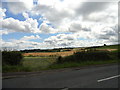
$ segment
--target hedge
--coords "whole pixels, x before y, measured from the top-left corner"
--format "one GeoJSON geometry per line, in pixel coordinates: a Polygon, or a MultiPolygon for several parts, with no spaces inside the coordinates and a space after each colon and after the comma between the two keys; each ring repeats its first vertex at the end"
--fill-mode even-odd
{"type": "Polygon", "coordinates": [[[23,57],[21,53],[22,52],[16,51],[3,51],[2,54],[2,61],[3,65],[20,65],[22,62],[23,57]]]}
{"type": "MultiPolygon", "coordinates": [[[[58,58],[57,63],[69,62],[73,61],[71,62],[75,62],[88,61],[95,61],[108,60],[113,59],[110,52],[104,51],[91,51],[87,52],[77,52],[72,55],[64,57],[61,58],[61,57],[58,58]]],[[[112,53],[112,55],[113,55],[113,54],[112,53]]],[[[115,55],[114,54],[114,56],[115,56],[115,55]]]]}

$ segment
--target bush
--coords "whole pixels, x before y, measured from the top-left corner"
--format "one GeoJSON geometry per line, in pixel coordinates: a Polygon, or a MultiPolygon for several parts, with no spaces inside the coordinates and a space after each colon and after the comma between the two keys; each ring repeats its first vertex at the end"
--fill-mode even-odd
{"type": "Polygon", "coordinates": [[[81,52],[75,53],[76,60],[80,60],[82,61],[85,60],[83,61],[88,60],[109,60],[110,59],[109,52],[105,51],[92,51],[90,52],[81,52]]]}
{"type": "Polygon", "coordinates": [[[3,65],[21,65],[23,57],[21,53],[22,52],[16,51],[3,51],[2,54],[2,61],[3,65]]]}
{"type": "Polygon", "coordinates": [[[112,59],[110,52],[104,51],[90,51],[88,52],[77,52],[72,55],[64,57],[65,58],[58,58],[61,60],[58,60],[58,64],[60,62],[72,62],[70,61],[75,62],[88,61],[97,61],[108,60],[112,59]]]}
{"type": "Polygon", "coordinates": [[[57,60],[57,62],[58,64],[63,62],[62,59],[62,57],[60,55],[57,60]]]}

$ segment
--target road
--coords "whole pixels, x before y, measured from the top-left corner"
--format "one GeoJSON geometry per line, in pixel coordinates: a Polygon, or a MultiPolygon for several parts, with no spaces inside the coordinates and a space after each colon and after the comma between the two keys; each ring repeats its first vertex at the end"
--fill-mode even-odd
{"type": "Polygon", "coordinates": [[[42,73],[36,75],[30,76],[19,77],[6,79],[3,79],[3,85],[2,83],[3,88],[118,88],[118,80],[120,75],[118,73],[118,65],[109,65],[105,66],[93,67],[84,68],[74,69],[62,71],[50,72],[42,73]]]}

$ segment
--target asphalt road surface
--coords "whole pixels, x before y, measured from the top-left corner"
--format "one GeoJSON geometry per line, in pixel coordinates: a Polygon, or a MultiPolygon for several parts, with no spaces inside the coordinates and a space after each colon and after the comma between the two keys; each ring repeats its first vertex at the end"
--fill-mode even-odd
{"type": "Polygon", "coordinates": [[[51,72],[42,73],[32,76],[28,76],[12,78],[7,79],[3,79],[3,85],[2,83],[3,88],[118,88],[118,80],[120,76],[118,73],[118,65],[106,65],[108,66],[91,67],[79,69],[75,69],[64,71],[58,71],[60,70],[53,72],[55,71],[51,72]]]}

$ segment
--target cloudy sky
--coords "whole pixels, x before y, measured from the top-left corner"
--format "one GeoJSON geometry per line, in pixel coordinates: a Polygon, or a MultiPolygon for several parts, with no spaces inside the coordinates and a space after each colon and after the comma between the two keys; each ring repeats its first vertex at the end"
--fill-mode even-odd
{"type": "Polygon", "coordinates": [[[16,0],[4,0],[4,3],[2,0],[2,5],[0,5],[0,25],[1,23],[0,30],[0,35],[2,36],[1,41],[2,43],[0,47],[5,47],[17,49],[29,49],[33,48],[46,49],[50,48],[69,47],[79,47],[94,46],[106,44],[108,45],[113,44],[117,44],[118,42],[118,2],[113,1],[111,2],[94,2],[88,2],[88,0],[35,0],[17,0],[17,2],[14,1],[16,0]]]}

